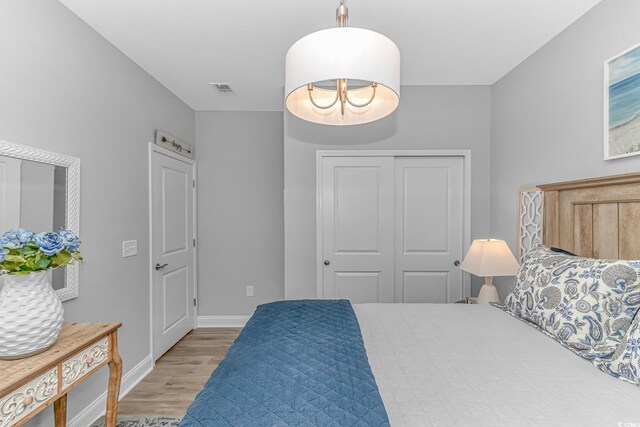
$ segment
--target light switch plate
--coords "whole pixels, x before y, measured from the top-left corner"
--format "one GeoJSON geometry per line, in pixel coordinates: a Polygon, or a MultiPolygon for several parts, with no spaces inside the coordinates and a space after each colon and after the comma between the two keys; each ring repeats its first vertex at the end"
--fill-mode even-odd
{"type": "Polygon", "coordinates": [[[127,257],[136,256],[137,254],[137,240],[130,240],[128,241],[123,241],[122,250],[122,255],[123,257],[127,257]]]}
{"type": "Polygon", "coordinates": [[[246,296],[251,297],[254,295],[254,287],[250,285],[248,286],[246,286],[246,296]]]}

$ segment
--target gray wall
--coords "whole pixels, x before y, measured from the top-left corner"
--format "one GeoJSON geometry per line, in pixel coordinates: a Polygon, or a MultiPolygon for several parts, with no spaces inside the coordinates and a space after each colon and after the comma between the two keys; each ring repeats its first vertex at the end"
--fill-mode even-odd
{"type": "MultiPolygon", "coordinates": [[[[81,158],[81,234],[86,264],[81,267],[79,297],[64,304],[66,321],[122,321],[120,340],[125,373],[150,353],[149,342],[148,208],[147,143],[153,139],[155,128],[161,128],[188,141],[194,142],[194,112],[56,0],[7,0],[0,3],[0,55],[3,64],[0,69],[0,138],[75,156],[81,158]],[[138,239],[138,257],[121,258],[122,240],[138,239]]],[[[106,374],[102,372],[69,393],[69,420],[106,390],[106,374]]],[[[29,425],[53,425],[51,410],[46,410],[29,425]]]]}
{"type": "Polygon", "coordinates": [[[199,272],[198,277],[199,315],[251,315],[257,304],[284,298],[284,285],[283,161],[283,112],[196,112],[196,132],[198,167],[198,256],[199,272]],[[254,297],[246,297],[246,285],[254,285],[254,297]]]}
{"type": "MultiPolygon", "coordinates": [[[[490,167],[490,121],[491,91],[489,86],[406,86],[401,88],[401,100],[399,109],[393,114],[382,120],[365,125],[349,127],[334,127],[311,124],[286,113],[284,146],[285,166],[285,297],[290,298],[308,298],[316,296],[316,150],[364,150],[379,149],[388,150],[411,149],[472,149],[472,238],[488,237],[490,227],[490,167]]],[[[477,293],[478,283],[475,279],[472,288],[472,294],[477,293]]]]}
{"type": "MultiPolygon", "coordinates": [[[[518,189],[538,184],[623,173],[640,170],[640,157],[603,161],[603,62],[640,42],[640,3],[636,0],[604,0],[493,86],[492,119],[491,176],[492,236],[505,239],[515,250],[517,210],[516,196],[518,189]]],[[[500,291],[503,296],[509,289],[512,280],[500,279],[500,291]]]]}

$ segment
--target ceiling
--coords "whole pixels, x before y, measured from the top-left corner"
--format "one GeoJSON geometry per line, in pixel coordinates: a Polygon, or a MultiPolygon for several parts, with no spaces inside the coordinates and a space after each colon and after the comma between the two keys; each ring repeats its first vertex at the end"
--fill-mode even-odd
{"type": "MultiPolygon", "coordinates": [[[[59,0],[65,5],[195,110],[242,110],[246,111],[283,110],[284,60],[287,49],[299,38],[311,32],[335,26],[335,10],[339,0],[59,0]],[[221,96],[209,82],[226,82],[237,92],[235,96],[221,96]]],[[[494,83],[600,1],[592,0],[346,0],[350,13],[350,26],[367,28],[385,34],[397,43],[402,55],[402,85],[486,85],[494,83]]]]}

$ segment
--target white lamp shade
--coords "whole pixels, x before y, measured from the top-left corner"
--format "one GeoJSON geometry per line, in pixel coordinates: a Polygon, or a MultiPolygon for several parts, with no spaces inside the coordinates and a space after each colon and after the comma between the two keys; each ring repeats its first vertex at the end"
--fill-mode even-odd
{"type": "MultiPolygon", "coordinates": [[[[365,123],[380,119],[393,112],[399,104],[400,84],[400,53],[398,47],[388,38],[371,30],[349,27],[337,27],[316,32],[299,39],[287,52],[285,64],[285,103],[288,110],[299,118],[316,123],[331,125],[351,125],[365,123]],[[337,79],[357,80],[377,83],[376,95],[373,101],[365,107],[357,108],[347,104],[344,116],[340,111],[340,101],[328,109],[321,109],[313,106],[309,99],[307,85],[337,79]]],[[[350,99],[357,104],[365,102],[370,97],[371,89],[349,91],[350,99]]],[[[314,97],[320,105],[330,104],[331,100],[321,98],[320,91],[314,91],[314,97]]],[[[330,97],[336,97],[334,92],[330,97]]]]}
{"type": "Polygon", "coordinates": [[[504,276],[511,276],[516,275],[519,268],[519,265],[505,241],[493,239],[484,239],[480,240],[474,240],[460,267],[462,270],[467,271],[477,276],[485,277],[504,276]]]}

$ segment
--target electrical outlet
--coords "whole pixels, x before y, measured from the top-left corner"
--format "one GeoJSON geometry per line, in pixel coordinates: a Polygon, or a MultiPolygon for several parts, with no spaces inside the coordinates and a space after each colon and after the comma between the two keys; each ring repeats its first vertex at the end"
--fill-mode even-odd
{"type": "Polygon", "coordinates": [[[254,296],[254,287],[250,285],[248,286],[246,286],[246,296],[250,297],[254,296]]]}
{"type": "Polygon", "coordinates": [[[123,258],[126,257],[136,256],[137,254],[137,240],[130,240],[128,241],[123,241],[122,248],[122,254],[123,258]]]}

